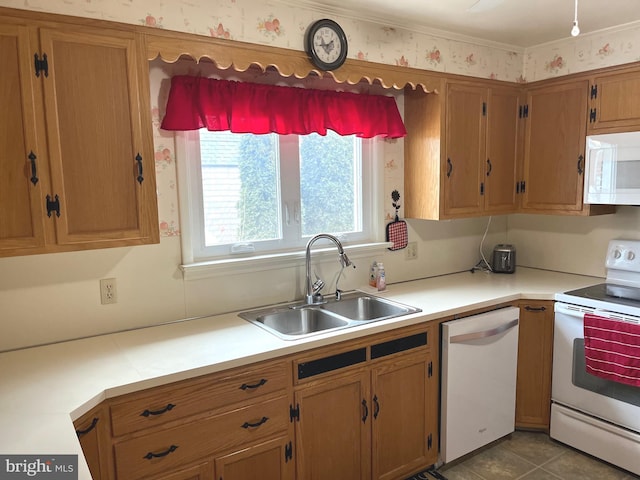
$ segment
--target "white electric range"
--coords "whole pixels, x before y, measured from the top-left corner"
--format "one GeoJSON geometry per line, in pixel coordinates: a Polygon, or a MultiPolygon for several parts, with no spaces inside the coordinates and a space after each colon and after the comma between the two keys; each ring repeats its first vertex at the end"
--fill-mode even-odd
{"type": "Polygon", "coordinates": [[[551,419],[551,437],[636,474],[640,474],[640,387],[601,378],[587,373],[585,366],[584,341],[584,315],[588,313],[609,319],[638,325],[640,330],[640,240],[612,240],[609,244],[605,262],[607,273],[605,282],[581,289],[556,294],[554,338],[551,419]]]}

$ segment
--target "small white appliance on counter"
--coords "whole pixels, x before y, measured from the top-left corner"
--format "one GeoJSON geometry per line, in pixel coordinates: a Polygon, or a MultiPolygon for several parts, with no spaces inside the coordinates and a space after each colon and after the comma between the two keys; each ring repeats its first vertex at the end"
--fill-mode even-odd
{"type": "MultiPolygon", "coordinates": [[[[586,149],[585,181],[584,192],[584,203],[591,204],[640,205],[640,132],[627,132],[587,136],[586,149]]],[[[582,168],[578,160],[578,169],[582,168]]]]}
{"type": "MultiPolygon", "coordinates": [[[[622,366],[617,362],[604,362],[604,366],[593,369],[591,362],[600,362],[599,356],[624,347],[628,343],[618,341],[617,332],[622,330],[632,335],[630,353],[640,345],[640,240],[611,240],[606,255],[607,276],[605,282],[581,289],[556,294],[553,359],[552,396],[550,436],[555,439],[636,474],[640,474],[640,385],[640,372],[630,377],[611,370],[622,366]],[[589,342],[585,343],[585,323],[588,331],[594,318],[604,325],[596,327],[599,343],[597,353],[585,353],[585,345],[594,348],[589,342]]],[[[630,371],[639,370],[640,358],[625,352],[623,365],[631,361],[630,371]]]]}
{"type": "Polygon", "coordinates": [[[442,364],[441,413],[441,460],[447,463],[475,450],[514,431],[515,425],[516,370],[517,362],[519,308],[509,307],[442,323],[442,364]]]}

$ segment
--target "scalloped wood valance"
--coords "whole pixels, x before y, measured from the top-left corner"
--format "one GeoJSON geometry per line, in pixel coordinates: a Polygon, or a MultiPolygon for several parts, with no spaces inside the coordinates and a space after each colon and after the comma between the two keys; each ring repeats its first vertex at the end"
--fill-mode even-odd
{"type": "Polygon", "coordinates": [[[168,63],[173,63],[184,57],[190,58],[197,62],[208,58],[219,68],[225,70],[232,68],[236,71],[243,72],[255,65],[264,71],[270,68],[276,69],[281,76],[302,79],[310,75],[329,76],[339,83],[357,84],[365,81],[372,85],[377,81],[382,87],[401,90],[408,86],[415,90],[419,85],[426,93],[439,93],[442,89],[443,76],[417,69],[349,59],[337,70],[330,72],[319,71],[309,60],[305,52],[293,50],[174,32],[158,32],[145,34],[146,39],[148,60],[159,58],[168,63]]]}

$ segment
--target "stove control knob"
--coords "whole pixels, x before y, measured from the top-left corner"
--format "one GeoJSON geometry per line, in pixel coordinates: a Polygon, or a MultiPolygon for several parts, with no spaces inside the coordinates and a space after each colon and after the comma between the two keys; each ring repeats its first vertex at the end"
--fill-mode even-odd
{"type": "Polygon", "coordinates": [[[627,260],[632,261],[634,260],[636,255],[635,254],[633,251],[629,251],[627,254],[627,260]]]}
{"type": "Polygon", "coordinates": [[[619,249],[615,249],[613,253],[614,258],[617,259],[621,258],[622,254],[619,249]]]}

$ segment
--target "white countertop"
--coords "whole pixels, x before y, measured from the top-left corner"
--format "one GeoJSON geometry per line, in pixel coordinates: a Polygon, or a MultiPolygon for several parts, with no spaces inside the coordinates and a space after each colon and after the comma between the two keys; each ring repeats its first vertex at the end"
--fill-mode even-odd
{"type": "Polygon", "coordinates": [[[4,353],[0,354],[0,454],[79,454],[79,480],[91,479],[72,422],[104,399],[154,386],[294,353],[309,349],[496,304],[521,299],[553,300],[554,293],[600,283],[602,278],[574,275],[519,267],[515,274],[461,273],[390,285],[385,292],[374,293],[422,309],[420,313],[293,341],[282,340],[232,313],[4,353]]]}

